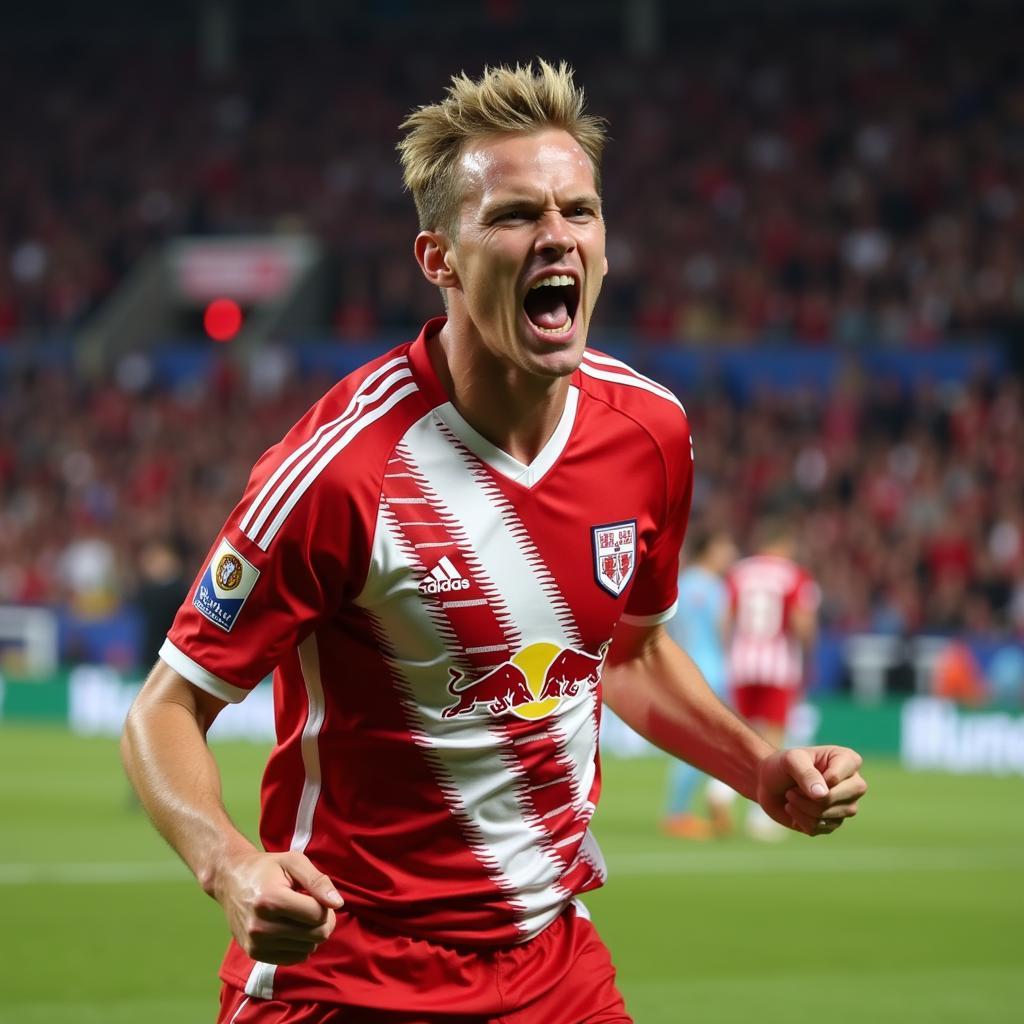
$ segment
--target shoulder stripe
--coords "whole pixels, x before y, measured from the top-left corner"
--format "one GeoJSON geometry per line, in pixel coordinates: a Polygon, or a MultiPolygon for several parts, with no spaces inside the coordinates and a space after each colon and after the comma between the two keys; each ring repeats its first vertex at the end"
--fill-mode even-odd
{"type": "Polygon", "coordinates": [[[602,359],[601,361],[622,367],[626,372],[612,372],[588,364],[585,356],[585,361],[581,363],[579,369],[588,376],[598,379],[644,390],[674,404],[685,413],[683,406],[672,392],[653,381],[631,370],[624,364],[619,364],[615,361],[602,359]]]}
{"type": "Polygon", "coordinates": [[[345,415],[319,429],[313,437],[294,452],[281,464],[253,502],[241,523],[244,534],[265,549],[264,545],[258,539],[267,521],[296,481],[326,449],[341,450],[332,444],[339,435],[349,439],[396,404],[395,395],[405,396],[418,390],[415,383],[409,382],[397,391],[391,391],[395,386],[412,375],[408,369],[396,371],[386,378],[371,392],[356,396],[345,415]],[[383,411],[375,415],[381,407],[380,400],[386,395],[383,411]],[[362,423],[358,430],[352,433],[352,428],[362,423]]]}
{"type": "Polygon", "coordinates": [[[630,365],[618,359],[588,349],[584,351],[584,359],[597,364],[626,372],[636,377],[652,383],[666,391],[671,391],[667,387],[642,374],[630,365]]]}
{"type": "Polygon", "coordinates": [[[671,390],[659,382],[645,376],[627,364],[617,359],[585,349],[584,359],[608,368],[623,371],[662,390],[666,397],[682,408],[681,403],[671,390]]]}
{"type": "MultiPolygon", "coordinates": [[[[310,438],[288,456],[267,480],[249,507],[239,526],[248,535],[250,523],[271,490],[281,477],[295,461],[321,442],[326,434],[359,412],[365,403],[372,400],[372,396],[367,397],[367,393],[373,384],[390,371],[400,366],[407,366],[407,357],[401,356],[388,362],[369,375],[360,384],[343,413],[335,419],[322,425],[310,438]]],[[[411,377],[411,371],[406,369],[402,374],[406,377],[411,377]]]]}
{"type": "MultiPolygon", "coordinates": [[[[344,432],[319,458],[291,491],[273,520],[258,539],[253,533],[248,534],[263,551],[267,549],[293,508],[324,469],[360,432],[385,415],[402,400],[418,391],[418,386],[411,381],[391,394],[384,402],[365,412],[351,423],[344,432]]],[[[306,462],[313,458],[316,451],[307,456],[306,462]]],[[[283,494],[287,484],[278,489],[283,494]]],[[[279,500],[275,495],[274,505],[279,500]]],[[[292,472],[297,475],[299,468],[292,472]]]]}

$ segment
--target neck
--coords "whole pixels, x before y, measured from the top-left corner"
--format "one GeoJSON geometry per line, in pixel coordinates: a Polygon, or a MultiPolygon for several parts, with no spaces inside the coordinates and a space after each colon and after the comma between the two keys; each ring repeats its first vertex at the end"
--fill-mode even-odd
{"type": "Polygon", "coordinates": [[[526,466],[535,459],[556,429],[563,413],[570,383],[569,377],[541,378],[497,359],[482,345],[459,339],[448,323],[441,331],[429,352],[434,369],[458,412],[476,430],[489,441],[526,466]]]}

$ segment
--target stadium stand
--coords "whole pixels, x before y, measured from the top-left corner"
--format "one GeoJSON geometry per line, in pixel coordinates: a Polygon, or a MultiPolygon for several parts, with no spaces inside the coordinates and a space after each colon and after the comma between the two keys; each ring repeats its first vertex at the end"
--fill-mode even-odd
{"type": "MultiPolygon", "coordinates": [[[[919,345],[1020,327],[1024,293],[1020,239],[1024,222],[1024,162],[1021,158],[1023,86],[1011,5],[992,6],[983,19],[966,10],[925,19],[908,4],[881,20],[857,10],[832,16],[667,22],[658,53],[632,56],[589,9],[590,31],[584,42],[557,20],[544,35],[546,47],[576,61],[595,110],[610,118],[614,139],[604,168],[614,276],[602,306],[603,323],[664,343],[747,344],[770,337],[809,345],[919,345]]],[[[452,51],[411,48],[408,62],[388,59],[416,38],[412,17],[316,36],[283,27],[272,37],[245,38],[244,56],[227,75],[200,75],[192,47],[143,38],[39,53],[13,49],[5,61],[5,158],[0,177],[0,340],[22,331],[65,331],[82,325],[149,245],[180,234],[225,234],[298,226],[325,241],[331,251],[335,282],[325,320],[339,334],[364,336],[421,320],[437,306],[408,257],[413,220],[392,150],[401,114],[451,72],[451,51],[471,70],[487,60],[534,56],[536,4],[488,4],[492,19],[461,38],[453,25],[452,51]]]]}
{"type": "MultiPolygon", "coordinates": [[[[573,59],[614,136],[604,170],[612,274],[599,310],[602,342],[654,373],[661,354],[772,353],[741,389],[713,376],[681,387],[699,445],[695,516],[727,524],[745,541],[759,513],[783,510],[799,520],[811,569],[824,586],[827,627],[902,635],[925,630],[1005,639],[1024,635],[1024,428],[1020,377],[1011,371],[1024,329],[1024,82],[1009,5],[993,4],[986,19],[955,10],[928,21],[910,5],[883,16],[667,20],[657,52],[625,49],[612,22],[597,19],[587,46],[577,38],[568,12],[548,32],[546,49],[573,59]],[[944,346],[978,347],[981,337],[1008,355],[976,375],[937,382],[924,359],[909,377],[875,376],[859,357],[881,349],[939,357],[944,346]],[[839,352],[855,357],[841,374],[794,391],[767,384],[793,348],[805,356],[839,352]]],[[[40,49],[5,47],[5,154],[0,177],[0,603],[59,606],[86,622],[130,606],[139,585],[138,554],[151,541],[170,541],[187,567],[197,565],[255,457],[310,404],[360,341],[400,338],[439,308],[408,254],[416,223],[392,150],[400,116],[452,71],[449,53],[414,47],[416,19],[396,16],[318,35],[287,24],[262,33],[246,25],[243,51],[229,72],[203,75],[190,42],[143,33],[40,49]],[[289,339],[250,367],[205,349],[137,353],[96,378],[73,374],[78,334],[147,251],[175,237],[297,230],[324,243],[332,273],[318,339],[289,339]]],[[[537,4],[491,4],[455,46],[466,68],[534,55],[537,4]]]]}

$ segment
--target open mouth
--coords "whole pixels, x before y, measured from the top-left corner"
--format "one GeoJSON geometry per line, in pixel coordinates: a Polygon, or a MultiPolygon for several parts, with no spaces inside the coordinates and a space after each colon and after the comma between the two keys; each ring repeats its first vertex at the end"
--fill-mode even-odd
{"type": "Polygon", "coordinates": [[[538,331],[555,337],[568,334],[572,330],[579,303],[579,282],[572,276],[561,274],[550,274],[534,283],[524,298],[523,304],[527,317],[538,331]]]}

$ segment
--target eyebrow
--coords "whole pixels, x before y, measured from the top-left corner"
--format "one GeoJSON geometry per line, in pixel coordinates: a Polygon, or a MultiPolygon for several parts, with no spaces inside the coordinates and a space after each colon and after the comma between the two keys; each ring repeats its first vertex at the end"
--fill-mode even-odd
{"type": "MultiPolygon", "coordinates": [[[[537,207],[543,203],[534,196],[522,195],[504,197],[485,204],[480,212],[486,217],[518,207],[537,207]]],[[[581,205],[588,205],[601,210],[601,199],[596,193],[582,193],[570,198],[560,205],[563,207],[581,205]]]]}

